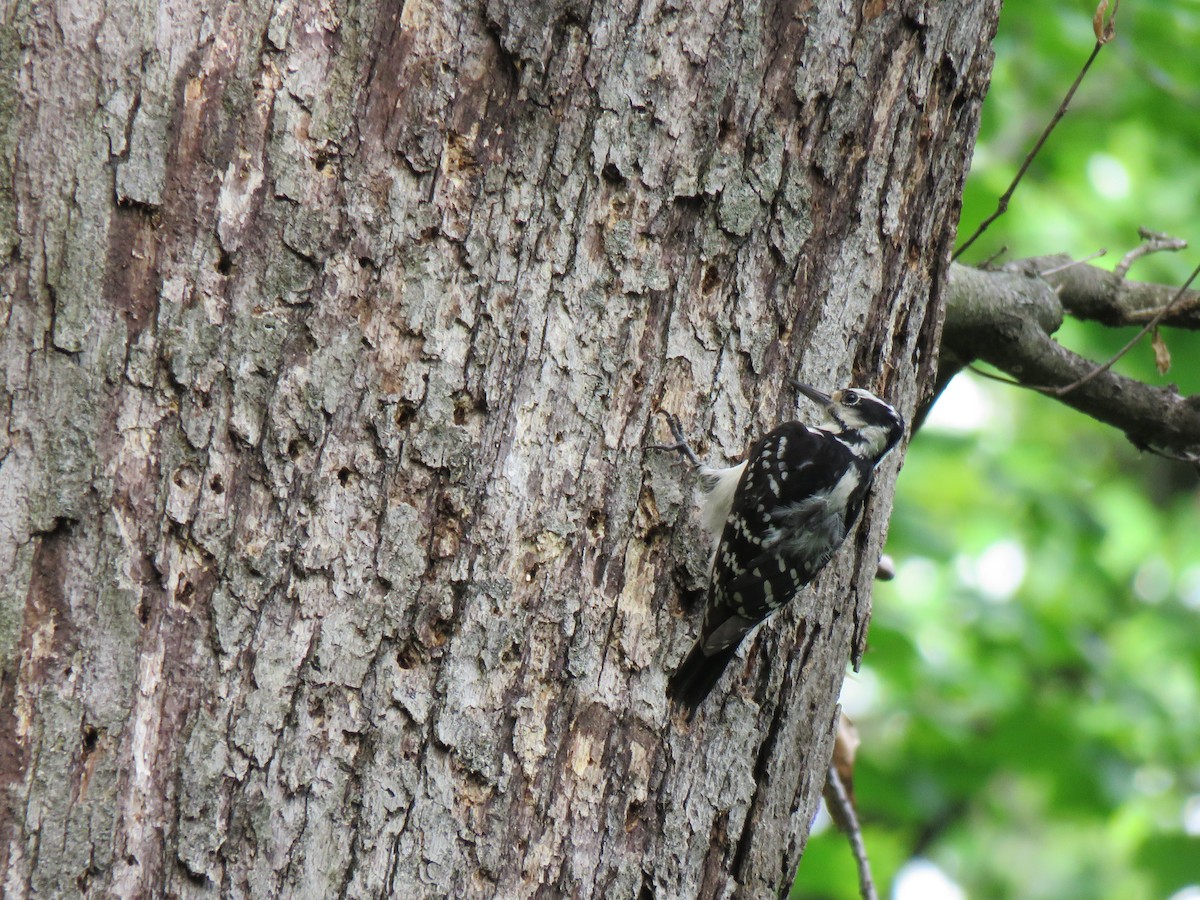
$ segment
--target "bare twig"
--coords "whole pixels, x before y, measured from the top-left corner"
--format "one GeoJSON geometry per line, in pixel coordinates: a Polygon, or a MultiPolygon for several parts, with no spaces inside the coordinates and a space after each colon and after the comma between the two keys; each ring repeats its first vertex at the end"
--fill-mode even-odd
{"type": "Polygon", "coordinates": [[[1082,265],[1101,257],[1105,256],[1107,252],[1106,248],[1102,248],[1091,255],[1078,260],[1074,260],[1040,272],[1039,276],[1044,277],[1064,271],[1078,265],[1082,265]]]}
{"type": "Polygon", "coordinates": [[[1200,473],[1200,453],[1177,453],[1161,448],[1151,448],[1151,452],[1168,459],[1185,463],[1190,465],[1196,468],[1198,473],[1200,473]]]}
{"type": "Polygon", "coordinates": [[[1024,385],[1019,381],[994,374],[986,371],[973,364],[964,367],[977,376],[1011,386],[1023,387],[1024,385]]]}
{"type": "MultiPolygon", "coordinates": [[[[1007,211],[1008,205],[1019,183],[1056,126],[1065,114],[1074,95],[1104,44],[1110,41],[1118,3],[1113,5],[1113,13],[1106,25],[1096,26],[1097,41],[1091,53],[1052,118],[1043,131],[1032,149],[1027,155],[1011,184],[999,199],[996,210],[978,226],[975,232],[954,252],[952,260],[957,260],[987,229],[997,219],[1007,211]]],[[[1102,20],[1104,12],[1107,8],[1107,0],[1103,0],[1097,11],[1097,17],[1102,20]]]]}
{"type": "Polygon", "coordinates": [[[830,765],[827,775],[827,786],[830,790],[825,793],[827,803],[832,793],[840,815],[846,823],[846,828],[857,866],[860,885],[860,892],[863,900],[877,900],[878,896],[873,881],[860,827],[856,813],[835,766],[830,765]]]}
{"type": "Polygon", "coordinates": [[[1055,388],[1043,387],[1033,387],[1032,389],[1058,397],[1064,396],[1109,369],[1147,334],[1155,329],[1176,303],[1186,295],[1187,290],[1200,273],[1200,265],[1197,265],[1171,301],[1156,314],[1125,346],[1106,362],[1072,383],[1055,388]]]}
{"type": "Polygon", "coordinates": [[[993,263],[1001,256],[1008,252],[1009,249],[1007,245],[1002,245],[1001,248],[981,262],[977,267],[984,270],[990,270],[993,263]]]}
{"type": "Polygon", "coordinates": [[[1143,239],[1144,243],[1128,252],[1120,261],[1114,269],[1113,274],[1123,278],[1127,273],[1134,262],[1141,257],[1155,252],[1183,250],[1187,248],[1187,243],[1184,239],[1173,238],[1165,234],[1156,232],[1143,228],[1139,228],[1139,234],[1143,239]]]}

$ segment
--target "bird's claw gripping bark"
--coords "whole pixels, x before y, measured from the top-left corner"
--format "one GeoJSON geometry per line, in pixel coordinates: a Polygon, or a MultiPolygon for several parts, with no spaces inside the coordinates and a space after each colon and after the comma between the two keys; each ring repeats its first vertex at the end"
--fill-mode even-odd
{"type": "Polygon", "coordinates": [[[667,445],[649,445],[647,449],[678,452],[687,459],[692,466],[698,468],[702,465],[700,460],[690,446],[685,435],[678,417],[667,411],[661,410],[666,419],[675,443],[667,445]]]}

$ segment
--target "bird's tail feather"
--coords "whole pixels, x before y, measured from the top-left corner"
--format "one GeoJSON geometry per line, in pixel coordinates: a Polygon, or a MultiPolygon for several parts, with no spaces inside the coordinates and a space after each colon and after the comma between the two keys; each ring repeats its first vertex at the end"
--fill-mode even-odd
{"type": "Polygon", "coordinates": [[[686,709],[689,720],[693,717],[697,708],[709,694],[736,653],[737,643],[710,656],[703,654],[702,641],[698,641],[686,658],[669,680],[667,691],[668,695],[673,701],[686,709]]]}

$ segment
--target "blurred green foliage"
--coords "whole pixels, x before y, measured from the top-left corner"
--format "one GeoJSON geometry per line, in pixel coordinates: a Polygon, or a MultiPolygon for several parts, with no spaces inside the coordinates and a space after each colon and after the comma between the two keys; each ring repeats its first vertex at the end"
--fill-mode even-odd
{"type": "MultiPolygon", "coordinates": [[[[908,452],[898,488],[888,548],[899,566],[895,582],[876,586],[869,648],[861,673],[849,675],[843,699],[862,737],[854,785],[877,885],[886,897],[901,866],[915,858],[929,859],[971,898],[1134,898],[1200,897],[1200,492],[1193,469],[1137,452],[1119,433],[1044,397],[962,375],[908,452]]],[[[1104,50],[1004,215],[961,261],[978,262],[1007,245],[1007,258],[1063,252],[1079,258],[1106,246],[1109,267],[1138,242],[1139,225],[1189,240],[1188,251],[1145,258],[1134,266],[1130,278],[1180,284],[1200,257],[1200,2],[1125,2],[1117,20],[1118,39],[1104,50]]],[[[963,240],[990,212],[1092,49],[1092,3],[1007,0],[995,45],[996,65],[959,228],[963,240]]],[[[847,839],[829,827],[813,832],[792,896],[853,899],[859,892],[847,839]]],[[[1162,377],[1146,341],[1117,366],[1130,376],[1200,394],[1200,335],[1165,330],[1175,366],[1162,377]]],[[[1103,361],[1135,333],[1069,321],[1057,338],[1076,351],[1103,361]]]]}

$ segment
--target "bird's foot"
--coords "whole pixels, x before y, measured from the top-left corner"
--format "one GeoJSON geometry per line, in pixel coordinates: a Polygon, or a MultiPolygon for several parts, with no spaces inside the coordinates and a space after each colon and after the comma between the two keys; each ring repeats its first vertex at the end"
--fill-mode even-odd
{"type": "Polygon", "coordinates": [[[698,468],[702,465],[700,460],[690,446],[684,433],[678,417],[669,412],[662,410],[675,442],[667,445],[648,445],[648,449],[677,452],[687,459],[692,466],[698,468]]]}

